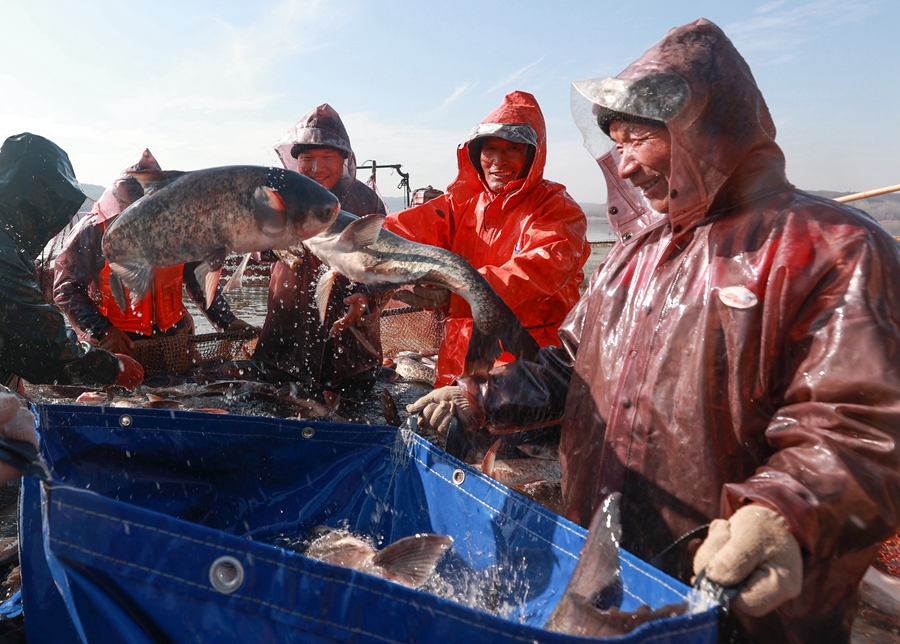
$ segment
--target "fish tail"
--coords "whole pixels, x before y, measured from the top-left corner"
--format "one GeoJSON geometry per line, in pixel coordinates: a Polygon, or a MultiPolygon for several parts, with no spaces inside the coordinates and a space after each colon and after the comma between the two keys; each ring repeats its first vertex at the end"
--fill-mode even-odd
{"type": "Polygon", "coordinates": [[[371,563],[383,569],[387,578],[410,587],[416,588],[422,585],[433,571],[443,554],[452,544],[453,540],[451,536],[428,534],[418,534],[401,539],[378,552],[371,563]]]}
{"type": "Polygon", "coordinates": [[[472,332],[466,354],[463,371],[464,376],[476,373],[489,371],[502,352],[499,335],[493,334],[484,334],[477,325],[473,325],[472,332]]]}

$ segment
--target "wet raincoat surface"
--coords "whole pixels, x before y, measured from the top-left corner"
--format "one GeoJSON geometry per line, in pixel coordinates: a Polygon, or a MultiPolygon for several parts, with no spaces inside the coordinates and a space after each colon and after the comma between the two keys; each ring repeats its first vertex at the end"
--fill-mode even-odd
{"type": "MultiPolygon", "coordinates": [[[[458,148],[458,176],[443,195],[417,207],[389,215],[385,223],[386,228],[416,242],[442,247],[462,256],[483,275],[541,346],[558,344],[557,328],[578,299],[583,276],[582,268],[590,253],[586,235],[586,218],[580,207],[566,192],[563,185],[543,179],[543,172],[547,154],[544,118],[532,94],[517,91],[506,96],[501,106],[488,115],[475,130],[476,136],[490,136],[494,125],[524,124],[531,127],[536,137],[534,158],[525,178],[508,183],[500,195],[492,192],[484,181],[476,155],[470,155],[471,139],[458,148]]],[[[471,309],[461,297],[452,294],[437,366],[437,386],[448,384],[461,373],[472,330],[471,309]]],[[[514,358],[505,352],[496,364],[508,362],[514,358]]]]}
{"type": "MultiPolygon", "coordinates": [[[[515,363],[461,383],[471,402],[494,430],[563,420],[560,455],[567,516],[585,526],[608,491],[623,491],[624,547],[649,561],[680,536],[714,518],[727,517],[746,503],[759,502],[780,512],[804,551],[803,594],[763,618],[743,621],[752,641],[793,642],[847,641],[856,608],[856,588],[882,540],[896,532],[900,522],[900,314],[900,246],[863,212],[798,190],[787,182],[772,120],[746,64],[719,28],[703,20],[674,30],[593,98],[617,111],[647,116],[639,101],[623,100],[671,74],[682,81],[689,97],[666,121],[672,141],[669,213],[658,226],[620,238],[561,329],[562,349],[543,349],[536,363],[515,363]]],[[[633,191],[611,171],[608,207],[626,221],[637,215],[649,223],[657,217],[628,197],[633,191]]]]}
{"type": "MultiPolygon", "coordinates": [[[[254,360],[275,379],[288,379],[307,382],[314,388],[340,389],[357,386],[370,389],[381,366],[382,356],[379,324],[376,316],[352,325],[333,338],[327,338],[331,326],[348,311],[343,299],[352,294],[366,291],[362,285],[351,286],[349,280],[341,276],[335,281],[324,323],[320,323],[319,314],[315,301],[315,286],[324,264],[310,252],[304,251],[293,268],[281,260],[273,264],[270,279],[267,316],[254,353],[254,360]]],[[[374,213],[386,214],[384,203],[373,190],[356,179],[356,162],[346,130],[337,112],[327,104],[323,104],[303,117],[274,147],[286,169],[298,171],[297,160],[290,152],[296,144],[329,146],[345,153],[344,173],[332,191],[340,201],[343,210],[359,216],[374,213]]]]}
{"type": "Polygon", "coordinates": [[[136,305],[129,306],[125,312],[120,310],[112,295],[109,285],[110,268],[103,255],[101,243],[104,232],[124,208],[143,196],[143,190],[137,180],[128,175],[129,171],[153,170],[160,171],[161,167],[149,150],[145,149],[136,162],[125,169],[94,205],[89,215],[79,223],[67,237],[54,265],[54,300],[75,328],[88,333],[97,341],[108,327],[113,326],[136,337],[193,330],[193,322],[184,305],[182,292],[184,287],[199,310],[219,329],[225,329],[236,320],[219,286],[208,310],[205,304],[205,297],[194,273],[199,261],[155,270],[149,295],[136,305]]]}
{"type": "Polygon", "coordinates": [[[119,361],[113,354],[79,343],[74,333],[66,328],[63,316],[45,301],[36,280],[34,260],[50,239],[63,229],[77,212],[85,198],[79,187],[67,154],[53,143],[39,136],[26,133],[7,138],[0,150],[0,382],[7,383],[19,376],[33,383],[86,384],[111,385],[118,375],[119,361]]]}

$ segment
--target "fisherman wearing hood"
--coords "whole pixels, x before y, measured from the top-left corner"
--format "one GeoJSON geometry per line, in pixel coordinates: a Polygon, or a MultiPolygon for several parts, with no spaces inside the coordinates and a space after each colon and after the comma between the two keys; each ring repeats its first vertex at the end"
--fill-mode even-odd
{"type": "MultiPolygon", "coordinates": [[[[382,356],[378,316],[372,314],[382,303],[379,298],[366,299],[364,285],[352,285],[345,277],[339,277],[334,285],[323,324],[316,309],[314,289],[323,263],[305,249],[292,249],[291,262],[278,261],[273,264],[270,277],[267,316],[254,353],[254,361],[271,379],[301,381],[316,389],[371,389],[381,368],[382,356]],[[352,317],[354,321],[332,337],[328,335],[334,323],[345,316],[353,303],[367,308],[369,315],[352,317]]],[[[275,145],[275,149],[284,167],[308,176],[329,190],[339,199],[342,209],[358,216],[387,213],[384,204],[375,191],[356,179],[356,161],[347,132],[338,113],[329,104],[323,104],[305,115],[275,145]]]]}
{"type": "Polygon", "coordinates": [[[70,222],[86,198],[79,186],[67,154],[60,148],[45,138],[27,132],[7,139],[0,149],[0,274],[0,383],[18,387],[18,376],[34,384],[117,385],[132,389],[143,380],[143,369],[130,357],[111,353],[79,342],[72,330],[66,328],[64,317],[45,300],[36,281],[34,260],[50,240],[70,222]]]}
{"type": "Polygon", "coordinates": [[[148,296],[121,311],[110,289],[110,266],[103,256],[101,244],[104,233],[120,213],[144,194],[140,183],[128,173],[134,171],[162,171],[150,150],[145,149],[135,162],[124,169],[110,187],[105,190],[90,212],[67,237],[54,265],[54,300],[75,329],[87,334],[104,349],[131,355],[134,340],[155,336],[194,332],[194,321],[184,305],[182,291],[186,290],[197,307],[215,327],[221,330],[235,330],[251,326],[233,314],[219,287],[211,304],[207,309],[204,293],[194,273],[199,261],[156,269],[148,296]]]}
{"type": "MultiPolygon", "coordinates": [[[[583,277],[582,268],[591,252],[586,238],[587,220],[579,205],[568,195],[563,185],[542,178],[547,153],[545,121],[534,96],[518,90],[507,95],[501,105],[472,130],[467,141],[458,147],[458,176],[444,194],[424,204],[386,217],[385,228],[417,242],[445,248],[463,257],[480,272],[542,347],[558,344],[557,328],[577,301],[583,277]]],[[[447,313],[443,340],[438,357],[436,386],[447,385],[462,373],[473,324],[470,308],[464,299],[443,289],[418,286],[412,292],[398,291],[394,297],[414,306],[446,307],[447,313]]],[[[502,354],[496,365],[514,360],[509,353],[502,354]]]]}
{"type": "Polygon", "coordinates": [[[622,492],[623,547],[647,561],[655,560],[673,541],[708,523],[708,536],[693,556],[688,547],[683,581],[702,572],[720,585],[740,587],[731,605],[742,626],[742,642],[848,642],[857,607],[858,585],[882,542],[900,528],[900,293],[895,286],[900,270],[900,246],[864,212],[798,190],[788,183],[769,111],[745,61],[720,29],[704,19],[676,29],[618,76],[574,84],[573,113],[608,182],[608,213],[619,240],[560,330],[562,347],[542,349],[536,362],[519,361],[432,393],[409,410],[451,399],[463,424],[499,432],[562,422],[560,454],[565,515],[585,527],[609,492],[622,492]]]}

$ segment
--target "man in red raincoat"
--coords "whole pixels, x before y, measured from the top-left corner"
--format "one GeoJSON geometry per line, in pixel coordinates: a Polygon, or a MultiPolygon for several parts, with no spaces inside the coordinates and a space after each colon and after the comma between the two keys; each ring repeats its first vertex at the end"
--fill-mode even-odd
{"type": "MultiPolygon", "coordinates": [[[[273,264],[269,287],[267,316],[254,353],[254,361],[270,379],[298,381],[317,391],[324,388],[335,391],[370,390],[381,368],[382,356],[378,316],[370,314],[382,303],[379,298],[367,299],[364,285],[351,285],[345,277],[338,277],[322,324],[315,302],[315,285],[324,264],[307,250],[298,250],[290,259],[290,264],[280,260],[273,264]],[[348,310],[355,311],[351,322],[332,336],[331,331],[335,322],[348,315],[348,310]]],[[[356,161],[346,129],[338,113],[329,104],[323,104],[307,114],[276,143],[275,148],[285,168],[299,172],[315,180],[339,198],[342,209],[358,216],[387,213],[384,204],[375,191],[356,179],[356,161]]]]}
{"type": "MultiPolygon", "coordinates": [[[[532,95],[518,90],[507,95],[500,106],[474,128],[467,141],[457,149],[459,173],[444,195],[419,206],[388,216],[384,227],[414,241],[445,248],[465,258],[483,275],[541,346],[558,344],[557,328],[577,301],[583,277],[582,268],[591,252],[586,237],[587,219],[579,206],[566,192],[564,186],[542,178],[546,157],[546,128],[540,108],[532,95]]],[[[412,292],[398,291],[395,297],[413,305],[432,307],[447,305],[448,315],[437,364],[437,386],[446,385],[461,373],[472,329],[471,310],[462,298],[443,290],[418,287],[412,292]]],[[[508,363],[513,357],[505,352],[496,364],[508,363]]]]}
{"type": "Polygon", "coordinates": [[[676,29],[618,76],[576,83],[572,110],[608,181],[608,215],[620,239],[559,331],[563,347],[542,349],[536,362],[518,361],[438,390],[409,407],[411,412],[429,408],[433,422],[453,409],[466,425],[502,432],[562,421],[560,455],[566,516],[586,526],[603,498],[612,491],[622,491],[623,547],[649,561],[662,554],[673,541],[708,523],[710,529],[683,578],[705,571],[711,580],[741,589],[731,606],[741,622],[743,642],[848,642],[857,607],[857,587],[882,542],[900,528],[900,295],[896,287],[900,258],[898,243],[864,212],[800,191],[788,183],[769,111],[745,61],[718,27],[701,20],[676,29]],[[603,157],[597,147],[609,134],[615,149],[603,157]]]}

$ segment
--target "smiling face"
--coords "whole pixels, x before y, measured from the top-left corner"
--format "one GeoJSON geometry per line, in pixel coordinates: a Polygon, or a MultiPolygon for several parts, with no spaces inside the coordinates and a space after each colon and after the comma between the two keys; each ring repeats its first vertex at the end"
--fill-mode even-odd
{"type": "Polygon", "coordinates": [[[614,121],[610,124],[609,135],[615,143],[620,156],[618,167],[618,173],[621,178],[629,180],[635,187],[641,190],[653,209],[660,213],[667,213],[669,209],[669,180],[671,173],[671,138],[666,126],[620,121],[614,121]]]}
{"type": "Polygon", "coordinates": [[[340,151],[333,148],[323,147],[316,148],[305,148],[297,154],[298,172],[314,180],[330,191],[339,181],[343,173],[344,157],[340,151]]]}
{"type": "Polygon", "coordinates": [[[480,162],[485,181],[492,192],[500,192],[512,181],[522,177],[527,171],[529,145],[522,143],[516,143],[497,137],[485,137],[480,152],[480,162]]]}

